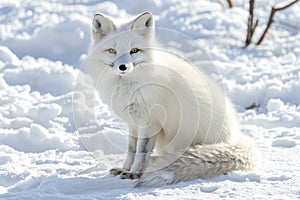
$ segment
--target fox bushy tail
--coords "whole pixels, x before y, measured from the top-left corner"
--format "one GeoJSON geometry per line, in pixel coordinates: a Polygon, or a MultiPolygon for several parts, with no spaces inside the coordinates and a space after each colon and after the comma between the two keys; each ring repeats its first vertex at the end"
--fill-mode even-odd
{"type": "Polygon", "coordinates": [[[213,144],[211,145],[196,145],[190,148],[180,156],[168,154],[162,156],[156,157],[155,156],[150,159],[149,166],[146,171],[148,171],[137,182],[136,187],[156,187],[164,185],[177,183],[183,181],[187,181],[199,178],[204,179],[210,178],[236,170],[242,170],[244,171],[253,170],[255,161],[254,151],[254,147],[250,146],[223,144],[213,144]],[[173,163],[171,159],[175,160],[173,163]]]}

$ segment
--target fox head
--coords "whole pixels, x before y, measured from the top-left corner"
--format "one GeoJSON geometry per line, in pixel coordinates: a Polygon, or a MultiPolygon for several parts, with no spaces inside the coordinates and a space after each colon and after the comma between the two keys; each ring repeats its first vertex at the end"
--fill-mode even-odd
{"type": "Polygon", "coordinates": [[[121,24],[116,23],[109,17],[103,14],[97,14],[94,16],[92,24],[93,28],[93,37],[94,43],[93,47],[96,49],[98,60],[101,60],[103,65],[111,68],[116,74],[121,75],[126,75],[132,72],[134,68],[145,62],[149,61],[149,57],[148,53],[150,45],[154,39],[154,21],[153,16],[150,12],[146,12],[141,14],[133,20],[129,22],[121,24]]]}

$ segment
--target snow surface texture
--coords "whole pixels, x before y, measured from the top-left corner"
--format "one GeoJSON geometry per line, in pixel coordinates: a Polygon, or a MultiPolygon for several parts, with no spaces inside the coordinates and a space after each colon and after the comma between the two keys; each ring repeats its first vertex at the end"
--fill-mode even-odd
{"type": "MultiPolygon", "coordinates": [[[[247,4],[241,0],[234,0],[236,7],[232,9],[224,8],[218,1],[172,0],[159,0],[147,1],[133,0],[121,1],[117,0],[102,2],[98,1],[76,0],[61,1],[55,0],[42,1],[22,0],[1,0],[0,5],[0,199],[12,200],[27,199],[52,200],[74,199],[78,200],[89,199],[267,199],[300,199],[300,52],[300,3],[276,14],[276,19],[262,45],[258,47],[252,46],[246,49],[242,48],[246,32],[246,23],[248,15],[247,4]],[[115,17],[130,17],[147,10],[155,14],[157,26],[177,30],[194,39],[213,60],[225,89],[237,107],[242,130],[246,134],[254,138],[261,155],[261,165],[258,171],[248,173],[236,172],[209,180],[196,180],[160,188],[142,189],[134,189],[132,181],[119,179],[109,176],[107,172],[111,167],[121,166],[125,156],[121,149],[125,148],[127,140],[123,128],[104,105],[99,105],[99,117],[102,134],[85,142],[98,143],[103,149],[92,149],[93,153],[86,151],[78,136],[73,122],[72,103],[72,95],[73,85],[81,63],[87,52],[91,41],[90,26],[94,13],[102,12],[115,17]],[[107,145],[107,140],[114,141],[118,148],[107,145]],[[247,110],[244,108],[256,104],[257,108],[247,110]]],[[[264,27],[270,8],[268,1],[256,0],[255,14],[260,20],[253,40],[258,38],[264,27]]]]}

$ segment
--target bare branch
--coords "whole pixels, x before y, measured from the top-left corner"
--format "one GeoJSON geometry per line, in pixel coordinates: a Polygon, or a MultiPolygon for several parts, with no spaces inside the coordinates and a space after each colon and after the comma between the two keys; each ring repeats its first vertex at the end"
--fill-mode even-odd
{"type": "Polygon", "coordinates": [[[273,19],[276,12],[277,11],[279,11],[287,8],[298,2],[300,0],[297,0],[293,1],[286,5],[278,8],[275,8],[273,5],[272,7],[270,15],[268,21],[267,25],[263,33],[257,42],[256,45],[260,45],[269,29],[271,25],[274,20],[273,19]]]}
{"type": "Polygon", "coordinates": [[[300,0],[297,0],[293,1],[286,5],[278,8],[275,8],[276,11],[279,11],[287,8],[298,2],[300,0]]]}
{"type": "Polygon", "coordinates": [[[254,8],[254,0],[250,0],[249,3],[249,14],[248,21],[247,34],[245,44],[246,47],[250,44],[254,33],[254,31],[258,23],[258,21],[257,19],[255,23],[253,27],[253,20],[254,16],[253,12],[254,8]]]}
{"type": "Polygon", "coordinates": [[[258,24],[258,19],[256,19],[255,23],[252,30],[252,35],[254,33],[256,28],[258,24]]]}
{"type": "Polygon", "coordinates": [[[233,2],[231,0],[227,0],[227,1],[229,8],[233,8],[234,6],[233,2]]]}
{"type": "Polygon", "coordinates": [[[263,40],[265,36],[273,21],[273,18],[276,11],[274,7],[273,6],[268,20],[268,21],[267,25],[263,33],[257,42],[256,45],[260,45],[263,40]]]}

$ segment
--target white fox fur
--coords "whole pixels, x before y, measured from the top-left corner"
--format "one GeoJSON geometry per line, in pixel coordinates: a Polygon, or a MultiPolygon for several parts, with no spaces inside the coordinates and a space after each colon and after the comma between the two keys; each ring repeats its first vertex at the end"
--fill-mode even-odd
{"type": "Polygon", "coordinates": [[[122,178],[137,179],[137,186],[157,186],[200,178],[208,178],[226,173],[235,170],[249,170],[254,167],[251,142],[240,134],[235,110],[223,91],[210,77],[179,57],[168,52],[155,41],[154,19],[151,13],[147,12],[128,22],[117,24],[107,16],[100,14],[95,15],[93,22],[93,31],[94,45],[86,60],[87,72],[97,84],[97,90],[103,102],[110,105],[114,113],[127,122],[129,127],[129,137],[128,154],[123,167],[113,169],[109,172],[114,175],[118,175],[122,178]],[[155,155],[150,156],[154,151],[155,155]]]}

